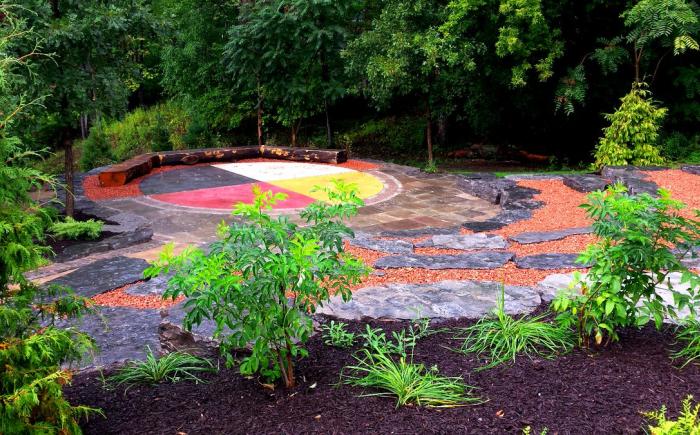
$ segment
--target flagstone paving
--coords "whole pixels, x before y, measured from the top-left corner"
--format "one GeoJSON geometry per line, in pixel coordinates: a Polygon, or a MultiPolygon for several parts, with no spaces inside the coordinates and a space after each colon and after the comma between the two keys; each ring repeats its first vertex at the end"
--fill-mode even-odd
{"type": "MultiPolygon", "coordinates": [[[[335,297],[320,309],[319,313],[344,319],[379,318],[417,318],[480,317],[492,311],[499,293],[504,290],[506,311],[513,314],[528,314],[542,303],[546,303],[572,282],[573,274],[562,271],[583,268],[574,262],[578,254],[570,252],[551,252],[522,255],[515,252],[539,252],[521,249],[543,243],[563,241],[592,232],[591,228],[582,226],[548,231],[527,231],[499,234],[499,230],[513,223],[529,219],[544,203],[537,199],[538,190],[520,185],[517,177],[498,178],[490,174],[453,175],[447,174],[426,174],[414,168],[378,163],[378,168],[362,171],[383,184],[382,191],[366,199],[367,204],[350,223],[357,236],[349,242],[352,248],[367,253],[374,278],[398,272],[407,282],[387,282],[354,290],[352,302],[346,303],[335,297]],[[503,285],[499,282],[443,278],[452,270],[537,272],[537,278],[526,285],[503,285]],[[415,271],[430,273],[449,272],[433,282],[411,283],[408,277],[415,271]]],[[[232,222],[229,211],[178,206],[142,196],[101,201],[97,204],[78,197],[79,207],[99,207],[102,213],[138,217],[139,225],[147,222],[154,239],[139,245],[125,247],[47,266],[29,275],[36,283],[69,285],[82,295],[91,297],[132,283],[122,291],[130,297],[156,298],[166,290],[167,278],[143,280],[142,275],[149,262],[156,259],[164,244],[173,242],[177,253],[188,244],[204,246],[216,239],[216,227],[221,221],[232,222]]],[[[159,325],[164,321],[181,324],[185,313],[182,302],[162,310],[99,306],[99,313],[72,323],[94,336],[102,351],[93,362],[83,361],[82,366],[109,364],[131,358],[141,358],[146,346],[159,350],[159,325]]],[[[278,178],[285,172],[275,165],[256,175],[254,162],[238,165],[222,165],[214,170],[201,166],[152,175],[144,180],[143,189],[158,194],[178,193],[173,184],[189,182],[188,171],[194,168],[191,186],[209,188],[208,173],[215,174],[216,189],[257,177],[278,178]]],[[[638,191],[650,191],[655,185],[637,168],[616,168],[601,176],[581,176],[572,182],[583,190],[609,183],[608,179],[622,181],[638,191]]],[[[205,322],[195,333],[209,338],[214,330],[213,322],[205,322]]],[[[700,259],[688,257],[688,264],[700,268],[700,259]]],[[[548,177],[566,185],[566,177],[548,177]]],[[[353,172],[339,167],[336,172],[346,174],[353,172]]],[[[662,287],[665,297],[671,297],[667,289],[662,287]]],[[[695,167],[683,168],[690,175],[695,167]]],[[[675,285],[680,278],[671,276],[675,285]]],[[[282,209],[273,213],[289,213],[282,209]]]]}

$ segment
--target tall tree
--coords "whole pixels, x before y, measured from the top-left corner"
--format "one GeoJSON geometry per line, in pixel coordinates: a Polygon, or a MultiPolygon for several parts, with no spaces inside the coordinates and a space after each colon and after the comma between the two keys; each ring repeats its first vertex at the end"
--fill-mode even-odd
{"type": "Polygon", "coordinates": [[[56,124],[57,143],[65,152],[66,215],[72,215],[74,205],[73,190],[73,141],[78,136],[85,137],[91,125],[103,116],[115,116],[126,111],[129,92],[128,84],[134,59],[129,53],[134,34],[142,34],[146,28],[152,24],[152,17],[144,0],[121,0],[115,1],[93,0],[50,0],[49,5],[37,5],[37,15],[33,26],[42,37],[45,50],[51,54],[51,59],[41,62],[38,73],[51,93],[44,103],[47,112],[51,114],[56,124]]]}
{"type": "Polygon", "coordinates": [[[250,2],[241,6],[241,13],[237,24],[230,28],[228,42],[224,52],[226,65],[239,91],[254,97],[258,123],[258,143],[263,144],[263,128],[264,112],[268,112],[278,121],[291,129],[291,141],[294,146],[301,120],[322,111],[325,115],[328,145],[332,146],[333,137],[331,125],[330,106],[339,98],[345,94],[344,75],[340,53],[346,42],[346,28],[358,4],[356,0],[271,0],[250,2]]]}

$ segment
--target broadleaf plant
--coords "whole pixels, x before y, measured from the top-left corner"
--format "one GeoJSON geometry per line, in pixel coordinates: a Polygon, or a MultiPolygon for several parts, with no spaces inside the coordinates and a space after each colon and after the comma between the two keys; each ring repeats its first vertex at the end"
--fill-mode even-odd
{"type": "Polygon", "coordinates": [[[351,296],[350,287],[358,283],[367,272],[366,265],[345,252],[343,238],[354,236],[343,220],[356,214],[362,202],[357,196],[355,187],[336,180],[334,188],[323,189],[328,201],[317,201],[299,213],[305,225],[291,222],[287,216],[270,216],[267,212],[287,195],[261,190],[257,185],[253,188],[255,199],[251,204],[238,203],[232,214],[242,219],[228,226],[223,223],[219,229],[220,240],[212,245],[209,252],[190,247],[178,256],[172,256],[172,246],[164,251],[159,260],[145,272],[149,277],[174,272],[164,297],[176,298],[182,295],[187,296],[185,324],[187,330],[209,318],[216,322],[215,336],[222,338],[222,350],[230,367],[235,361],[231,351],[249,346],[252,352],[240,361],[240,372],[245,375],[259,374],[269,380],[281,379],[286,387],[295,387],[294,359],[308,355],[304,345],[314,328],[309,314],[335,293],[347,301],[351,296]]]}
{"type": "Polygon", "coordinates": [[[700,277],[688,269],[681,261],[700,240],[700,221],[682,216],[678,213],[685,205],[673,199],[668,191],[660,189],[657,198],[645,193],[635,196],[628,194],[625,187],[617,184],[604,191],[593,192],[588,197],[588,203],[581,206],[594,221],[593,230],[599,241],[589,246],[577,261],[592,267],[586,276],[579,276],[571,287],[576,290],[560,293],[553,302],[553,310],[560,313],[558,318],[564,325],[577,326],[581,345],[588,346],[593,336],[596,344],[617,340],[619,329],[625,327],[640,327],[653,320],[657,328],[661,328],[664,318],[679,319],[682,310],[688,309],[692,318],[697,306],[700,287],[700,277]],[[680,284],[687,288],[682,290],[676,289],[668,278],[671,273],[680,273],[680,284]],[[658,290],[659,285],[665,285],[672,296],[672,301],[666,300],[658,290]]]}

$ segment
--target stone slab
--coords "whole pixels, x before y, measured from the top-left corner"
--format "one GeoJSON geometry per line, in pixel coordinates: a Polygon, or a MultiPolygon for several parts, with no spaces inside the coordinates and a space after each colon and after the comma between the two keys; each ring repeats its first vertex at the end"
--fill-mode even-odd
{"type": "Polygon", "coordinates": [[[563,239],[570,236],[577,235],[589,234],[593,232],[592,227],[582,227],[580,228],[575,228],[546,232],[529,232],[521,233],[515,236],[510,237],[511,240],[521,244],[529,244],[540,243],[563,239]]]}
{"type": "Polygon", "coordinates": [[[478,318],[490,313],[495,307],[497,299],[503,289],[505,293],[505,309],[510,315],[531,313],[542,302],[536,290],[528,287],[510,286],[503,287],[500,283],[471,281],[442,281],[428,284],[397,284],[361,289],[353,294],[353,299],[345,304],[340,297],[334,297],[316,312],[318,313],[349,320],[357,320],[369,318],[387,319],[446,318],[478,318]]]}
{"type": "Polygon", "coordinates": [[[436,255],[432,256],[422,255],[401,255],[384,257],[376,261],[374,267],[378,269],[405,268],[418,268],[435,270],[448,269],[495,269],[503,266],[515,256],[510,252],[496,252],[486,251],[468,254],[448,255],[436,255]]]}
{"type": "Polygon", "coordinates": [[[79,295],[85,297],[92,297],[105,292],[111,290],[139,281],[143,279],[143,272],[149,265],[145,260],[141,259],[118,256],[116,257],[102,259],[81,267],[70,273],[48,282],[44,285],[58,285],[70,287],[79,295]]]}
{"type": "Polygon", "coordinates": [[[586,266],[576,263],[576,260],[579,256],[579,254],[547,253],[549,254],[539,254],[520,257],[515,258],[516,267],[523,269],[554,270],[552,269],[570,269],[583,268],[586,266]]]}
{"type": "Polygon", "coordinates": [[[350,244],[357,247],[391,254],[409,254],[413,252],[414,245],[406,240],[388,240],[365,237],[357,237],[350,240],[350,244]]]}
{"type": "Polygon", "coordinates": [[[581,175],[566,175],[562,177],[564,185],[582,193],[588,193],[599,190],[604,190],[610,184],[609,180],[603,178],[597,175],[591,174],[583,174],[581,175]]]}
{"type": "Polygon", "coordinates": [[[681,166],[681,170],[688,173],[696,175],[700,175],[700,165],[683,165],[685,166],[681,166]]]}
{"type": "Polygon", "coordinates": [[[474,234],[459,234],[437,235],[432,236],[431,238],[417,244],[418,247],[431,247],[451,249],[466,250],[491,249],[504,249],[508,247],[508,242],[502,237],[497,235],[482,233],[474,234]]]}

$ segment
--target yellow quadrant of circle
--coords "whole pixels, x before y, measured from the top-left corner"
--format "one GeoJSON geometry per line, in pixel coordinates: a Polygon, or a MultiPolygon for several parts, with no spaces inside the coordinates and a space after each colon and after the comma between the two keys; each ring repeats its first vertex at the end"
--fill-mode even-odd
{"type": "Polygon", "coordinates": [[[346,173],[316,176],[304,177],[291,179],[272,181],[267,181],[270,184],[302,194],[318,200],[327,200],[328,198],[324,191],[320,191],[312,192],[315,186],[324,187],[333,187],[333,180],[339,179],[348,184],[353,184],[357,186],[359,198],[365,199],[379,194],[383,188],[383,184],[380,180],[373,176],[362,172],[350,172],[346,173]]]}

